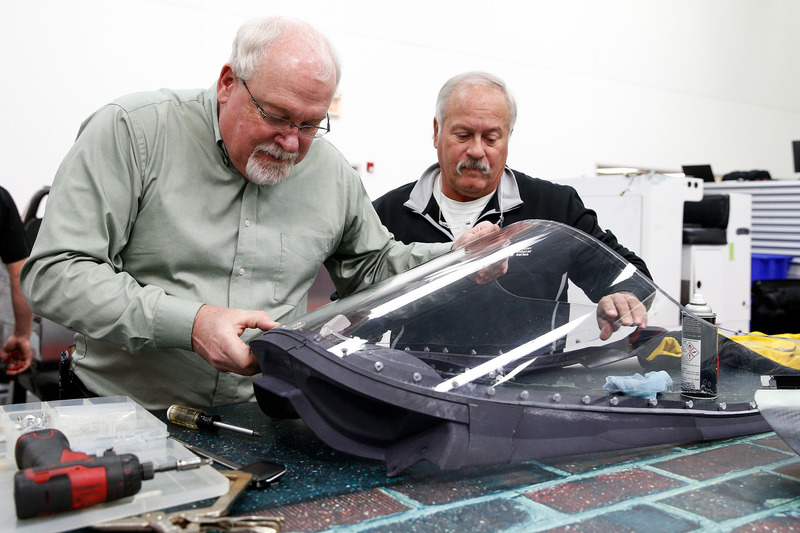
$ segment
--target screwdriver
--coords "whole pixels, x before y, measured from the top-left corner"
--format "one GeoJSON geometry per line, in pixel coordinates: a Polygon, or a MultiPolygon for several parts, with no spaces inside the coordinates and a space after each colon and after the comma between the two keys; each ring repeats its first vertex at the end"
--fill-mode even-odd
{"type": "Polygon", "coordinates": [[[261,437],[261,434],[253,430],[220,422],[222,418],[218,415],[209,415],[199,409],[181,405],[171,405],[167,411],[167,417],[169,421],[192,429],[196,429],[206,431],[216,431],[219,429],[224,429],[240,433],[247,435],[261,437]]]}

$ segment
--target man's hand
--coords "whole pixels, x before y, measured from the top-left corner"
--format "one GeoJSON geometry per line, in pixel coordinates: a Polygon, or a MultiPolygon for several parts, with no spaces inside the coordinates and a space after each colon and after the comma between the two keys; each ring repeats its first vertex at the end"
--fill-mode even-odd
{"type": "MultiPolygon", "coordinates": [[[[455,249],[468,244],[480,238],[493,233],[500,229],[499,225],[491,223],[487,221],[483,221],[461,235],[454,243],[451,249],[455,249]]],[[[508,260],[504,260],[480,270],[469,278],[478,285],[484,285],[501,276],[507,272],[508,260]]],[[[509,241],[504,239],[501,246],[506,246],[509,241]]]]}
{"type": "Polygon", "coordinates": [[[597,314],[598,325],[601,331],[600,340],[607,340],[619,327],[617,320],[621,317],[621,325],[629,326],[634,325],[640,328],[645,328],[647,325],[647,310],[644,304],[640,302],[637,296],[630,292],[624,291],[604,296],[598,303],[597,314]]]}
{"type": "Polygon", "coordinates": [[[242,375],[254,375],[260,371],[259,364],[247,345],[239,338],[247,328],[256,328],[266,332],[280,324],[272,320],[266,312],[236,309],[206,304],[202,306],[195,316],[192,332],[192,349],[220,372],[231,372],[242,375]]]}
{"type": "Polygon", "coordinates": [[[463,233],[452,245],[451,249],[455,249],[465,245],[468,243],[499,230],[500,228],[497,224],[493,224],[487,221],[483,221],[463,233]]]}
{"type": "Polygon", "coordinates": [[[12,376],[22,373],[30,367],[32,358],[32,350],[29,338],[24,336],[12,335],[4,344],[0,361],[8,365],[5,371],[7,375],[12,376]]]}
{"type": "Polygon", "coordinates": [[[30,368],[33,352],[30,342],[33,314],[21,290],[19,277],[25,258],[17,261],[6,264],[8,272],[11,295],[11,301],[14,313],[14,331],[4,344],[0,360],[8,365],[5,373],[10,376],[19,374],[30,368]]]}

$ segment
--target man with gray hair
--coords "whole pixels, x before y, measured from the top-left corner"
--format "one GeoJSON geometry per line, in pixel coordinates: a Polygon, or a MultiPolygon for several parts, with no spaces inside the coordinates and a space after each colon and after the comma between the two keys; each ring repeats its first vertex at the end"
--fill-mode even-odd
{"type": "MultiPolygon", "coordinates": [[[[649,277],[649,273],[643,260],[619,244],[615,236],[599,226],[595,212],[586,208],[574,188],[531,177],[506,166],[509,140],[516,121],[517,106],[512,94],[501,79],[486,72],[466,72],[453,77],[444,84],[438,95],[433,123],[433,144],[437,151],[438,162],[427,169],[418,180],[389,192],[373,202],[380,219],[397,240],[405,242],[452,242],[479,223],[488,221],[501,226],[528,219],[546,219],[570,225],[600,240],[649,277]]],[[[646,326],[646,310],[635,293],[621,292],[601,298],[597,315],[614,319],[621,317],[624,325],[646,326]]],[[[538,288],[530,297],[567,302],[566,284],[538,288]]],[[[608,338],[615,328],[611,322],[600,320],[601,338],[608,338]]]]}
{"type": "MultiPolygon", "coordinates": [[[[59,168],[50,193],[46,213],[29,261],[22,271],[23,288],[34,311],[76,331],[72,382],[83,395],[127,395],[151,410],[176,403],[203,406],[249,401],[253,396],[252,377],[260,368],[246,341],[307,311],[307,293],[323,263],[342,296],[409,268],[450,249],[450,244],[403,244],[393,240],[378,219],[356,173],[341,154],[322,137],[331,128],[327,112],[340,79],[340,63],[328,39],[306,23],[281,17],[246,22],[237,32],[230,61],[223,66],[216,84],[208,89],[141,93],[125,96],[98,110],[82,124],[76,141],[59,168]]],[[[464,237],[457,245],[494,229],[487,223],[464,237]]]]}

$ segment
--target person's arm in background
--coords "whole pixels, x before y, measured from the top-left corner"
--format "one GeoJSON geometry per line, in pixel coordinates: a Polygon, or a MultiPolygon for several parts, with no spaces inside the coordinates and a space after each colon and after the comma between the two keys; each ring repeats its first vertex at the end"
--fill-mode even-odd
{"type": "Polygon", "coordinates": [[[595,267],[594,262],[586,259],[578,262],[584,266],[577,268],[570,268],[569,278],[584,291],[589,298],[598,303],[598,325],[601,331],[600,339],[605,340],[621,325],[634,325],[641,328],[647,327],[647,308],[652,292],[652,288],[647,280],[653,279],[645,263],[642,259],[618,242],[614,233],[601,229],[595,211],[586,207],[575,189],[565,185],[538,182],[539,192],[536,196],[536,201],[541,203],[536,210],[542,214],[542,218],[560,221],[580,230],[597,239],[632,265],[641,274],[641,278],[635,276],[626,282],[614,284],[614,280],[609,277],[610,273],[595,267]],[[605,292],[610,287],[612,292],[605,292]]]}
{"type": "Polygon", "coordinates": [[[2,363],[7,364],[6,375],[16,375],[28,369],[31,365],[32,351],[30,340],[32,329],[32,322],[33,314],[21,290],[19,278],[20,271],[25,260],[24,259],[7,264],[9,276],[12,303],[15,321],[13,333],[5,342],[2,349],[2,363]]]}
{"type": "Polygon", "coordinates": [[[20,283],[20,271],[30,252],[30,245],[17,207],[8,191],[0,186],[0,257],[8,270],[11,300],[14,318],[14,329],[9,339],[0,339],[3,344],[0,361],[7,366],[4,372],[10,376],[16,375],[28,369],[31,365],[32,351],[30,340],[32,329],[32,312],[21,290],[20,283]]]}
{"type": "MultiPolygon", "coordinates": [[[[647,309],[651,301],[652,287],[643,280],[638,283],[634,280],[616,284],[614,292],[602,296],[598,302],[597,319],[601,332],[600,339],[606,340],[621,326],[634,326],[641,328],[647,328],[647,309]]],[[[651,281],[652,277],[644,261],[631,251],[620,244],[612,232],[599,228],[595,211],[584,208],[585,212],[579,219],[575,226],[596,238],[616,252],[632,265],[647,280],[651,281]]],[[[583,204],[576,192],[573,204],[583,208],[583,204]]],[[[603,272],[597,271],[593,277],[602,279],[603,272]]],[[[597,284],[602,287],[602,282],[597,284]]]]}
{"type": "Polygon", "coordinates": [[[339,296],[343,297],[476,240],[499,229],[496,224],[482,223],[464,233],[456,242],[411,242],[407,244],[396,240],[381,221],[357,174],[348,168],[341,171],[339,183],[347,183],[345,197],[337,204],[337,209],[346,213],[345,231],[336,251],[325,262],[339,296]]]}

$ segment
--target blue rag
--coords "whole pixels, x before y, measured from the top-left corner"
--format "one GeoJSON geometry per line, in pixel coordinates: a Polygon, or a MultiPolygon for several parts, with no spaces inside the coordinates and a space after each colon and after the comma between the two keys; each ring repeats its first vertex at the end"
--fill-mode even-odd
{"type": "Polygon", "coordinates": [[[638,373],[631,376],[610,376],[606,377],[606,382],[602,389],[612,392],[621,392],[626,395],[641,398],[646,398],[650,399],[655,398],[658,393],[669,390],[673,383],[669,374],[665,370],[647,372],[644,377],[638,373]]]}

